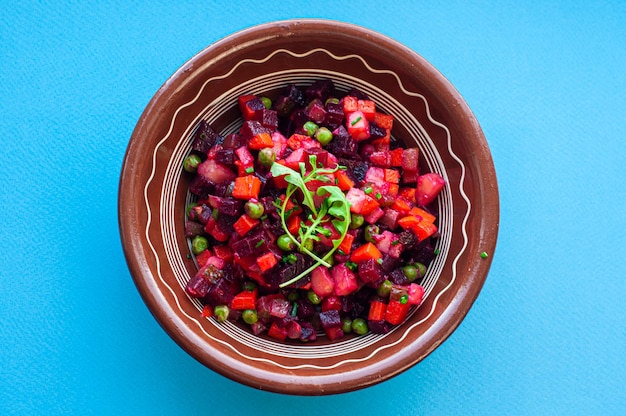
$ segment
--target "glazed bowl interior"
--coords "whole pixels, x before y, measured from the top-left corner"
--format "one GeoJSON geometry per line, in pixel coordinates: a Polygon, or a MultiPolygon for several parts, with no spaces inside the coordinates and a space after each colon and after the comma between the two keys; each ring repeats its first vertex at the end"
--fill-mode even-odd
{"type": "Polygon", "coordinates": [[[145,109],[131,137],[120,179],[119,214],[121,237],[130,272],[143,299],[158,322],[177,343],[200,362],[223,375],[251,387],[289,394],[314,395],[346,392],[379,383],[415,365],[443,342],[462,321],[482,288],[493,256],[482,258],[481,253],[493,254],[496,245],[499,211],[496,176],[486,141],[475,117],[454,87],[422,57],[395,41],[370,30],[345,23],[321,20],[301,20],[270,23],[247,29],[219,41],[197,54],[164,83],[145,109]],[[184,232],[185,208],[194,197],[188,192],[189,178],[180,167],[191,148],[192,133],[202,119],[224,134],[238,131],[243,122],[237,107],[237,98],[245,93],[275,97],[288,83],[304,87],[319,79],[331,79],[340,92],[356,88],[370,96],[382,111],[395,115],[392,139],[420,150],[420,170],[440,173],[447,183],[438,200],[440,238],[436,248],[438,253],[422,283],[427,292],[423,304],[412,310],[406,322],[383,335],[371,334],[331,341],[323,336],[308,344],[280,342],[264,336],[255,336],[234,322],[219,323],[201,316],[202,305],[185,294],[185,283],[198,271],[184,232]]]}

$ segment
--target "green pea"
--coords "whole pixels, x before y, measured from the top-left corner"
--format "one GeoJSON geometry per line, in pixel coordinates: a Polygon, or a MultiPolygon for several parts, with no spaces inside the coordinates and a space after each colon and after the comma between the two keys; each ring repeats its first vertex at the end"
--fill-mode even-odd
{"type": "Polygon", "coordinates": [[[276,243],[279,248],[280,249],[284,251],[293,251],[295,247],[295,245],[293,241],[289,235],[285,234],[281,235],[277,239],[276,243]]]}
{"type": "Polygon", "coordinates": [[[203,162],[202,161],[199,155],[195,154],[190,154],[184,159],[183,166],[184,170],[188,172],[192,173],[196,172],[198,165],[203,162]]]}
{"type": "Polygon", "coordinates": [[[374,237],[374,236],[378,235],[380,230],[378,226],[374,224],[369,224],[371,225],[366,226],[364,230],[364,237],[366,241],[374,243],[375,242],[374,237]]]}
{"type": "Polygon", "coordinates": [[[206,237],[199,235],[195,236],[192,240],[192,251],[195,255],[199,254],[208,248],[208,241],[206,237]]]}
{"type": "Polygon", "coordinates": [[[364,224],[364,216],[360,214],[352,214],[351,216],[351,220],[349,228],[352,229],[356,229],[360,227],[364,224]]]}
{"type": "Polygon", "coordinates": [[[321,303],[322,299],[312,290],[309,290],[307,293],[307,298],[313,305],[317,305],[321,303]]]}
{"type": "Polygon", "coordinates": [[[314,243],[312,239],[306,239],[302,245],[303,248],[309,251],[312,251],[314,248],[314,243]]]}
{"type": "Polygon", "coordinates": [[[391,291],[393,284],[391,281],[386,279],[387,280],[383,281],[377,289],[377,294],[382,297],[388,297],[391,292],[391,291]]]}
{"type": "Polygon", "coordinates": [[[320,127],[315,133],[315,139],[323,146],[325,146],[331,142],[333,138],[333,134],[332,133],[329,129],[325,127],[320,127]]]}
{"type": "Polygon", "coordinates": [[[276,158],[276,154],[273,148],[264,148],[259,151],[258,158],[259,163],[263,166],[267,167],[271,167],[271,165],[275,162],[276,158]]]}
{"type": "Polygon", "coordinates": [[[364,318],[355,318],[352,322],[352,330],[355,334],[362,335],[366,334],[369,330],[367,323],[364,318]]]}
{"type": "Polygon", "coordinates": [[[419,262],[414,263],[414,264],[416,268],[417,267],[419,274],[418,278],[422,278],[426,274],[427,266],[419,262]]]}
{"type": "Polygon", "coordinates": [[[330,104],[328,103],[339,104],[340,100],[337,98],[333,97],[329,97],[325,102],[325,105],[330,104]]]}
{"type": "Polygon", "coordinates": [[[258,320],[258,315],[256,310],[252,309],[247,309],[242,312],[242,318],[244,322],[251,325],[256,323],[258,320]]]}
{"type": "Polygon", "coordinates": [[[418,268],[414,265],[412,264],[408,264],[402,268],[403,272],[409,281],[410,282],[412,282],[416,280],[419,276],[419,272],[418,268]]]}
{"type": "Polygon", "coordinates": [[[228,306],[226,305],[217,305],[214,309],[214,315],[217,321],[220,322],[225,322],[228,318],[230,311],[228,306]]]}
{"type": "Polygon", "coordinates": [[[266,109],[270,109],[272,105],[272,101],[269,97],[263,96],[259,98],[261,99],[261,100],[266,109]]]}
{"type": "Polygon", "coordinates": [[[352,331],[352,326],[353,320],[348,317],[345,317],[341,319],[342,325],[342,331],[345,333],[351,333],[352,331]]]}
{"type": "Polygon", "coordinates": [[[262,217],[264,213],[264,208],[262,204],[260,202],[256,201],[247,201],[244,206],[245,213],[251,218],[254,219],[258,219],[262,217]]]}
{"type": "Polygon", "coordinates": [[[306,135],[310,137],[314,136],[319,127],[315,122],[311,121],[306,121],[303,126],[303,130],[306,135]]]}

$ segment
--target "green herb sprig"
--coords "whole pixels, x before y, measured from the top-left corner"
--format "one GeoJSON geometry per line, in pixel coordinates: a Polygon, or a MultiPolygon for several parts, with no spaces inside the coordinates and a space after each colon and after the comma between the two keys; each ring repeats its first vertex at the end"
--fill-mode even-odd
{"type": "Polygon", "coordinates": [[[315,155],[310,155],[309,160],[312,170],[307,173],[305,163],[299,163],[300,173],[286,166],[276,163],[272,164],[270,171],[274,177],[284,176],[288,185],[284,200],[276,203],[278,213],[281,219],[281,224],[285,232],[297,247],[299,251],[311,257],[316,262],[298,275],[286,282],[282,283],[279,287],[286,287],[296,282],[320,265],[327,267],[332,266],[328,261],[344,240],[351,222],[350,205],[341,189],[334,185],[324,185],[319,187],[316,192],[317,196],[325,197],[320,206],[316,206],[314,200],[314,193],[307,188],[306,183],[315,180],[330,183],[329,175],[335,173],[340,167],[332,169],[317,167],[317,159],[315,155]],[[302,202],[311,212],[311,225],[302,224],[297,237],[290,232],[286,223],[290,213],[286,209],[288,202],[297,191],[301,191],[303,198],[302,202]],[[336,230],[340,233],[340,237],[332,240],[333,247],[321,257],[307,247],[312,247],[314,242],[319,241],[319,234],[328,236],[328,229],[322,226],[329,221],[332,223],[336,230]]]}

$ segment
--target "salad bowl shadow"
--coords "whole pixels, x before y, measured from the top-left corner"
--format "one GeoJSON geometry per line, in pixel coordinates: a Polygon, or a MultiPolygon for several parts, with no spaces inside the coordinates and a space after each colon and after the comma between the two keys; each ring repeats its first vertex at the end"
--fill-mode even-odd
{"type": "Polygon", "coordinates": [[[207,367],[237,382],[263,390],[296,395],[324,395],[352,391],[380,383],[416,365],[442,343],[459,326],[479,294],[487,276],[496,247],[499,219],[498,187],[494,166],[484,134],[469,107],[449,81],[421,56],[405,46],[381,34],[359,26],[330,20],[307,19],[272,22],[246,29],[215,42],[188,61],[161,86],[144,110],[130,138],[120,177],[118,209],[121,240],[131,276],[143,300],[162,328],[188,353],[207,367]],[[418,147],[421,167],[442,176],[447,182],[438,199],[439,233],[435,257],[422,283],[426,293],[420,306],[412,309],[405,321],[387,333],[352,336],[332,341],[323,336],[309,343],[281,342],[266,336],[256,336],[237,323],[202,317],[202,305],[186,293],[185,286],[198,269],[184,231],[185,210],[190,200],[189,179],[181,167],[191,148],[194,129],[204,119],[222,133],[236,132],[243,125],[236,99],[243,94],[275,94],[288,84],[305,85],[321,79],[331,79],[339,89],[359,88],[395,118],[391,136],[405,147],[418,147]]]}

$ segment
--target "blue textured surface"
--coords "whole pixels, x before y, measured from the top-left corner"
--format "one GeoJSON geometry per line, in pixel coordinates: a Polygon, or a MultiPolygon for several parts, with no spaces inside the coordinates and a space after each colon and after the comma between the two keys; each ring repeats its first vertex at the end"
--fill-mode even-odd
{"type": "Polygon", "coordinates": [[[0,414],[222,414],[226,415],[315,414],[443,415],[626,414],[626,279],[623,271],[626,252],[626,127],[626,3],[619,1],[516,2],[454,1],[438,5],[363,1],[346,5],[322,0],[315,7],[285,0],[279,6],[263,1],[240,0],[235,7],[221,1],[149,2],[142,6],[123,2],[19,2],[1,7],[0,20],[0,335],[0,414]],[[143,108],[162,83],[191,56],[222,36],[258,23],[294,17],[324,17],[356,23],[389,35],[423,55],[455,85],[478,117],[492,150],[501,192],[501,233],[490,275],[478,300],[457,331],[422,363],[380,385],[353,393],[316,398],[292,397],[252,390],[218,375],[193,360],[166,335],[147,310],[134,287],[123,256],[117,226],[117,185],[126,145],[143,108]]]}

